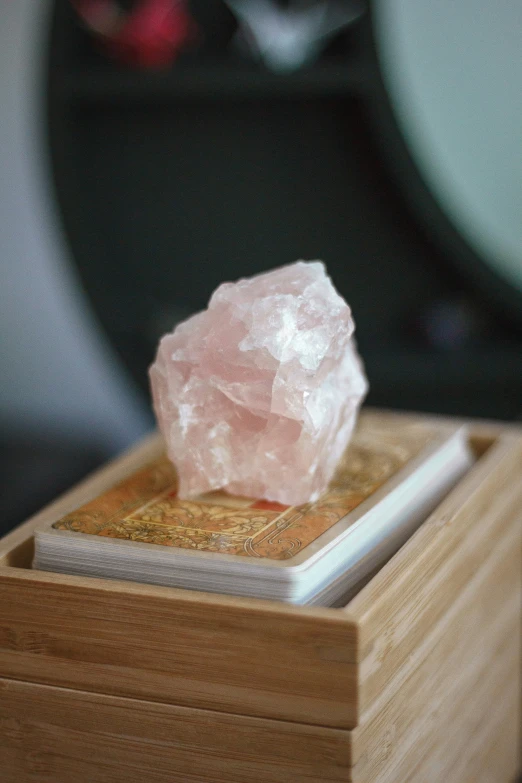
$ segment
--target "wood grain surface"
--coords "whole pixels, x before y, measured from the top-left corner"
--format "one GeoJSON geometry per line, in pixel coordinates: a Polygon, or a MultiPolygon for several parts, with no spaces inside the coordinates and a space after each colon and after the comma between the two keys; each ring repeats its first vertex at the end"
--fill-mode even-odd
{"type": "MultiPolygon", "coordinates": [[[[400,764],[407,758],[409,764],[421,762],[445,709],[468,701],[473,697],[482,682],[495,680],[495,666],[507,646],[512,659],[518,661],[518,642],[520,635],[520,597],[521,583],[520,550],[521,538],[518,520],[512,522],[511,529],[473,578],[451,609],[432,630],[424,644],[429,651],[418,650],[403,670],[362,718],[360,725],[352,733],[352,758],[355,768],[353,777],[362,781],[375,779],[392,780],[400,764]]],[[[518,675],[515,671],[511,683],[516,687],[518,675]]],[[[488,703],[483,703],[480,710],[488,710],[488,703]]],[[[448,736],[447,745],[449,751],[451,740],[448,736]]],[[[502,664],[499,675],[503,679],[502,664]]]]}
{"type": "Polygon", "coordinates": [[[507,437],[491,448],[477,465],[395,556],[391,559],[347,606],[346,611],[359,629],[359,710],[361,715],[383,691],[404,663],[422,643],[428,632],[453,603],[501,537],[512,516],[520,507],[522,488],[519,478],[522,473],[522,452],[519,440],[507,437]]]}
{"type": "Polygon", "coordinates": [[[25,571],[14,576],[0,571],[0,676],[99,692],[231,712],[342,727],[355,724],[356,667],[353,662],[356,629],[335,610],[306,610],[297,612],[282,604],[234,599],[223,600],[213,596],[163,588],[25,571]]]}
{"type": "Polygon", "coordinates": [[[3,679],[0,683],[0,755],[3,760],[2,783],[19,783],[26,780],[77,783],[286,783],[336,783],[349,779],[349,753],[348,732],[331,729],[217,713],[108,696],[3,679]]]}
{"type": "MultiPolygon", "coordinates": [[[[485,675],[479,683],[476,691],[466,695],[462,701],[456,705],[452,698],[447,699],[432,733],[425,745],[423,758],[417,765],[413,764],[407,754],[389,776],[380,773],[371,783],[420,783],[465,783],[510,783],[517,771],[516,745],[506,748],[507,757],[502,759],[496,756],[494,762],[487,757],[495,738],[497,742],[502,728],[514,737],[509,725],[515,717],[516,697],[514,693],[513,682],[519,662],[513,659],[513,648],[499,658],[498,663],[492,671],[492,678],[485,675]],[[483,767],[486,762],[489,766],[489,771],[483,767]]],[[[355,777],[352,783],[359,783],[355,777]]],[[[420,736],[418,742],[424,742],[420,736]]]]}

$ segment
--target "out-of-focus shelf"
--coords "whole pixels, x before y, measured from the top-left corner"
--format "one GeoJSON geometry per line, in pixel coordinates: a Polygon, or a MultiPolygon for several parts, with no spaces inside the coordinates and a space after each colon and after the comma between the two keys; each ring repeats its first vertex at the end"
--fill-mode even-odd
{"type": "Polygon", "coordinates": [[[402,379],[409,384],[413,381],[418,385],[432,383],[435,376],[440,381],[471,385],[477,385],[483,387],[510,381],[514,378],[522,383],[522,344],[517,343],[506,345],[499,342],[498,346],[464,348],[452,351],[436,350],[430,347],[424,350],[401,349],[395,345],[388,351],[375,351],[370,349],[363,352],[366,361],[378,375],[396,382],[402,379]]]}
{"type": "Polygon", "coordinates": [[[77,104],[88,104],[148,102],[165,103],[182,98],[215,99],[243,99],[321,97],[350,95],[361,91],[365,81],[364,70],[360,64],[347,64],[345,60],[322,63],[290,73],[275,73],[263,68],[240,63],[228,63],[216,62],[177,64],[167,70],[151,71],[124,69],[109,65],[79,66],[65,72],[55,72],[53,83],[67,101],[77,104]]]}
{"type": "Polygon", "coordinates": [[[509,420],[522,420],[522,366],[520,360],[522,344],[504,345],[500,343],[496,350],[492,347],[462,349],[451,352],[437,352],[431,349],[425,351],[419,350],[362,351],[370,383],[369,403],[383,407],[405,408],[450,414],[459,412],[463,416],[494,417],[509,420]]]}

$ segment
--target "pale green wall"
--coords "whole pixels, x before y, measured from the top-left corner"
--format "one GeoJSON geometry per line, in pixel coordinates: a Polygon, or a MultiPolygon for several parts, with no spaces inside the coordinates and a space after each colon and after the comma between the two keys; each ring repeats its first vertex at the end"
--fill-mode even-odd
{"type": "Polygon", "coordinates": [[[427,180],[441,205],[478,254],[495,265],[507,280],[522,290],[522,2],[518,0],[376,0],[375,7],[379,43],[386,81],[396,107],[403,131],[427,180]]]}

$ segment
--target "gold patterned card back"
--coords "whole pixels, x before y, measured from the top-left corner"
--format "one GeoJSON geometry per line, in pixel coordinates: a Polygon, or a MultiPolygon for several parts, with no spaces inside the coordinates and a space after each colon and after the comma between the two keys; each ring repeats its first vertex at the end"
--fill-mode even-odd
{"type": "Polygon", "coordinates": [[[339,466],[327,493],[315,503],[296,507],[287,507],[264,500],[235,497],[219,491],[188,500],[178,498],[176,470],[164,455],[96,499],[64,517],[52,526],[58,530],[165,546],[248,557],[284,560],[291,558],[313,542],[382,486],[420,452],[433,439],[433,430],[417,425],[403,425],[399,428],[368,423],[359,427],[339,466]]]}

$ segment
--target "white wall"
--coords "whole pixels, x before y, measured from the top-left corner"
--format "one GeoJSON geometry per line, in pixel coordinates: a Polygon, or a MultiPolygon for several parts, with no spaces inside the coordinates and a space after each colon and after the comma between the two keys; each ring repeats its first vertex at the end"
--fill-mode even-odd
{"type": "Polygon", "coordinates": [[[14,429],[37,429],[89,441],[115,451],[133,441],[150,427],[149,414],[95,323],[75,276],[50,190],[50,177],[43,133],[43,99],[44,61],[50,4],[47,0],[0,0],[0,414],[0,423],[14,429]]]}
{"type": "Polygon", "coordinates": [[[479,256],[490,261],[507,280],[522,290],[522,3],[518,0],[375,0],[376,21],[384,75],[403,130],[420,168],[442,207],[479,256]]]}

